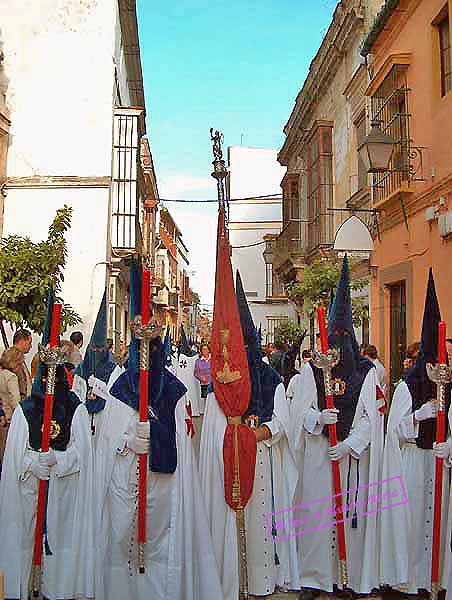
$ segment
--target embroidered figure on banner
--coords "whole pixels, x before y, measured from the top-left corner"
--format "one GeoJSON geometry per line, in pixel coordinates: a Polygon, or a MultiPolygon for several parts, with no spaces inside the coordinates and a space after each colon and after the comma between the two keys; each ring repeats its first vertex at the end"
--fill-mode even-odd
{"type": "Polygon", "coordinates": [[[229,340],[230,332],[229,330],[221,330],[220,334],[222,347],[222,354],[224,361],[224,365],[222,371],[217,372],[216,376],[219,383],[224,384],[232,383],[241,379],[241,375],[240,371],[231,371],[229,364],[229,355],[227,347],[227,344],[229,340]]]}

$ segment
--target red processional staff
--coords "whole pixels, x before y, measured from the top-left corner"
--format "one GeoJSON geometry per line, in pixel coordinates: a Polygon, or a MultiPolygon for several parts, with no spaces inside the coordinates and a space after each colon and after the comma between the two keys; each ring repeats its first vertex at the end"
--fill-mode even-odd
{"type": "Polygon", "coordinates": [[[225,225],[224,205],[220,205],[218,221],[215,293],[211,342],[211,369],[213,386],[216,398],[227,419],[227,425],[223,442],[225,502],[236,512],[236,518],[239,544],[240,578],[240,598],[248,598],[246,536],[244,510],[252,493],[254,480],[257,444],[254,431],[242,422],[242,416],[247,409],[250,401],[251,387],[247,358],[234,286],[232,269],[230,257],[231,249],[225,225]]]}
{"type": "MultiPolygon", "coordinates": [[[[139,402],[139,421],[144,423],[149,421],[149,350],[150,340],[154,333],[154,329],[150,324],[150,270],[144,269],[142,273],[141,302],[141,321],[133,327],[136,337],[140,339],[140,374],[139,383],[140,387],[139,402]]],[[[137,526],[138,548],[138,559],[139,573],[143,574],[145,570],[146,519],[147,493],[148,454],[140,454],[138,458],[138,507],[137,526]]]]}
{"type": "MultiPolygon", "coordinates": [[[[44,404],[44,409],[41,446],[41,452],[48,452],[50,448],[51,425],[53,409],[56,372],[56,367],[63,363],[63,355],[58,345],[59,339],[62,305],[54,303],[52,315],[49,347],[40,346],[39,351],[39,357],[41,362],[47,366],[46,389],[44,404]]],[[[42,563],[43,547],[43,530],[45,517],[47,488],[48,480],[40,480],[38,488],[37,508],[32,568],[32,589],[33,597],[39,597],[41,588],[42,563]]]]}
{"type": "MultiPolygon", "coordinates": [[[[325,387],[326,405],[327,409],[335,409],[334,403],[332,383],[332,368],[338,364],[340,358],[337,350],[329,349],[328,344],[328,339],[325,315],[325,308],[319,307],[317,313],[319,328],[322,354],[315,357],[314,362],[316,366],[322,369],[323,373],[325,387]]],[[[342,491],[340,469],[339,461],[332,461],[332,470],[336,515],[336,525],[338,537],[338,553],[340,570],[341,584],[344,589],[348,587],[348,577],[346,544],[343,512],[342,491]]],[[[329,435],[330,447],[337,445],[337,435],[336,424],[328,425],[329,435]]]]}
{"type": "MultiPolygon", "coordinates": [[[[436,421],[436,443],[444,443],[446,439],[446,397],[447,385],[451,380],[451,370],[447,364],[446,343],[446,322],[439,322],[438,350],[438,364],[433,367],[427,364],[427,370],[429,378],[437,384],[437,391],[438,409],[436,421]]],[[[432,548],[432,566],[431,575],[432,597],[437,599],[440,588],[440,579],[439,575],[441,530],[442,502],[443,472],[443,459],[437,457],[435,461],[435,484],[434,507],[433,533],[432,548]]]]}

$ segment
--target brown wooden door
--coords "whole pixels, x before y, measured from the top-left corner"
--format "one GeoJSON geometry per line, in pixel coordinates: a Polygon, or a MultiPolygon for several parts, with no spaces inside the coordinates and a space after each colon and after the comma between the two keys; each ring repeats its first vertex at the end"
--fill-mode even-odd
{"type": "Polygon", "coordinates": [[[404,280],[390,286],[390,348],[391,352],[390,361],[391,383],[393,385],[400,380],[403,374],[403,362],[405,355],[407,345],[406,332],[406,285],[404,280]]]}

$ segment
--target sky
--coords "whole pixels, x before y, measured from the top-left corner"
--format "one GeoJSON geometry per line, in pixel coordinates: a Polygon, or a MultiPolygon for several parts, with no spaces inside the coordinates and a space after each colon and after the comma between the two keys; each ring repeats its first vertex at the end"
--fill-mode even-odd
{"type": "MultiPolygon", "coordinates": [[[[330,23],[337,0],[174,0],[170,2],[138,0],[138,13],[147,117],[147,131],[156,170],[160,198],[202,200],[216,198],[216,185],[210,175],[213,157],[209,131],[211,126],[223,132],[225,155],[227,146],[239,145],[280,149],[284,139],[283,128],[289,117],[312,60],[330,23]]],[[[202,303],[209,305],[213,302],[215,262],[216,204],[187,204],[164,202],[182,231],[184,241],[190,251],[191,288],[200,294],[202,303]]]]}

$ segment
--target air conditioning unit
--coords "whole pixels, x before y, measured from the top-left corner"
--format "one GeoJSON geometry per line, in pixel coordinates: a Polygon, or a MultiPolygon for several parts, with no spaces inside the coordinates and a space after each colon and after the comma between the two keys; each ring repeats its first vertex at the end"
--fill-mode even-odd
{"type": "Polygon", "coordinates": [[[450,211],[446,213],[439,216],[438,221],[440,236],[444,238],[452,234],[452,212],[450,211]]]}

